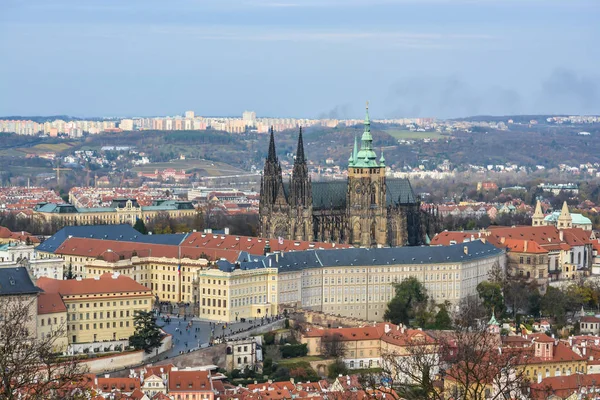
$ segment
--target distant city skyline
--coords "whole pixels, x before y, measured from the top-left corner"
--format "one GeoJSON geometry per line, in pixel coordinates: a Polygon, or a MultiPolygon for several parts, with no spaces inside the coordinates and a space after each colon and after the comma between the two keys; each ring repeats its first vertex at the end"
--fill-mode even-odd
{"type": "Polygon", "coordinates": [[[213,0],[175,3],[156,0],[21,1],[7,0],[0,3],[0,94],[0,116],[68,115],[78,117],[180,115],[189,109],[206,116],[239,116],[243,110],[254,110],[258,116],[301,118],[362,118],[365,100],[370,100],[373,118],[458,117],[480,115],[545,114],[598,114],[600,109],[600,53],[595,50],[600,32],[596,19],[600,6],[597,0],[338,0],[213,0]]]}

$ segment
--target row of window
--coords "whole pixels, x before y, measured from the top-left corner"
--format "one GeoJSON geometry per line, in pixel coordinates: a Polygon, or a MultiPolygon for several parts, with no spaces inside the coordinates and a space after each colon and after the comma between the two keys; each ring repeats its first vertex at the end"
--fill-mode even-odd
{"type": "MultiPolygon", "coordinates": [[[[101,312],[97,312],[89,313],[90,312],[85,313],[85,320],[89,320],[91,314],[92,318],[91,319],[104,319],[104,312],[100,311],[101,312]]],[[[129,317],[135,313],[135,309],[130,314],[130,310],[119,310],[119,318],[129,317]]],[[[77,313],[67,314],[67,320],[73,321],[77,320],[77,313]]],[[[111,318],[111,312],[106,310],[106,318],[111,318]]],[[[112,318],[117,318],[117,311],[112,311],[112,318]]],[[[84,314],[79,312],[79,320],[84,320],[84,314]]]]}
{"type": "MultiPolygon", "coordinates": [[[[90,330],[90,326],[92,326],[92,329],[96,330],[97,329],[104,329],[104,325],[107,329],[111,329],[111,325],[110,321],[105,323],[98,323],[100,324],[95,323],[91,324],[87,323],[85,325],[85,330],[90,330]]],[[[119,327],[123,328],[124,327],[129,327],[130,325],[130,321],[119,321],[119,327]]],[[[76,325],[67,325],[67,329],[70,330],[76,330],[76,325]]],[[[112,322],[112,328],[116,328],[117,327],[117,323],[116,322],[112,322]]],[[[80,324],[79,326],[79,330],[84,330],[84,324],[80,324]]]]}
{"type": "MultiPolygon", "coordinates": [[[[90,308],[91,305],[94,308],[99,307],[104,307],[104,302],[95,303],[85,303],[85,308],[90,308]]],[[[133,305],[144,304],[148,304],[148,298],[143,300],[132,300],[133,305]]],[[[130,306],[130,300],[125,301],[121,300],[119,306],[130,306]]],[[[67,304],[67,309],[77,309],[77,304],[67,304]]],[[[114,301],[112,303],[112,307],[116,307],[118,302],[114,301]]],[[[79,308],[84,308],[84,303],[79,303],[79,308]]],[[[106,306],[109,307],[111,306],[110,302],[106,302],[106,306]]]]}

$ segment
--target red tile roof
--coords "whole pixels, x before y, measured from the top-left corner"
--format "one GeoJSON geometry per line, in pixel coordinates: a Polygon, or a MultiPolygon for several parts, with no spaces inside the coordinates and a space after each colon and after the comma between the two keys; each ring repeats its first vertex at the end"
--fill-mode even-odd
{"type": "Polygon", "coordinates": [[[507,249],[511,251],[520,253],[537,254],[545,254],[549,252],[534,241],[530,240],[512,239],[506,239],[504,243],[507,249]]]}
{"type": "Polygon", "coordinates": [[[600,318],[593,316],[585,316],[580,319],[580,322],[591,323],[598,323],[600,322],[600,318]]]}
{"type": "Polygon", "coordinates": [[[117,389],[123,391],[132,392],[136,389],[140,389],[140,383],[139,379],[135,378],[97,378],[98,382],[97,388],[98,388],[104,392],[108,392],[113,389],[117,389]]]}
{"type": "Polygon", "coordinates": [[[196,260],[208,256],[209,259],[214,260],[224,258],[231,262],[236,262],[240,251],[220,249],[207,249],[188,246],[165,245],[141,243],[85,238],[77,238],[73,237],[66,240],[56,249],[55,254],[89,257],[102,259],[109,262],[114,262],[124,259],[129,259],[134,256],[145,257],[186,258],[196,260]]]}
{"type": "Polygon", "coordinates": [[[67,310],[65,305],[59,293],[50,293],[42,292],[38,297],[38,314],[48,314],[62,312],[66,312],[67,310]]]}
{"type": "Polygon", "coordinates": [[[471,241],[471,239],[477,240],[482,236],[480,232],[468,232],[448,231],[444,231],[434,236],[430,243],[430,244],[435,246],[439,245],[448,246],[452,243],[462,243],[466,241],[471,241]]]}
{"type": "Polygon", "coordinates": [[[571,228],[569,229],[564,229],[563,232],[564,241],[568,244],[572,246],[580,246],[593,243],[590,238],[592,233],[591,231],[587,231],[580,228],[571,228]]]}
{"type": "Polygon", "coordinates": [[[59,293],[63,296],[70,295],[93,294],[137,292],[142,292],[146,295],[151,295],[151,290],[137,282],[131,278],[123,275],[114,276],[108,273],[102,274],[98,279],[84,279],[58,280],[45,277],[38,278],[37,285],[46,292],[59,293]]]}
{"type": "Polygon", "coordinates": [[[38,243],[40,242],[38,238],[34,236],[27,232],[22,231],[18,232],[11,232],[8,228],[0,226],[0,239],[10,239],[17,240],[23,242],[27,241],[28,237],[32,244],[38,243]]]}
{"type": "Polygon", "coordinates": [[[272,252],[279,251],[296,251],[313,249],[351,248],[351,245],[330,243],[284,240],[280,243],[278,239],[269,239],[245,236],[227,235],[222,235],[211,233],[206,233],[194,232],[187,236],[181,244],[184,247],[195,247],[205,249],[214,249],[240,251],[245,251],[252,255],[263,255],[266,243],[268,242],[272,252]]]}
{"type": "Polygon", "coordinates": [[[371,340],[380,339],[386,342],[400,346],[405,346],[417,341],[425,343],[433,343],[434,339],[426,333],[420,330],[403,328],[397,325],[389,323],[380,323],[374,326],[367,326],[356,328],[349,328],[315,329],[302,333],[307,337],[325,337],[330,336],[339,338],[342,341],[350,341],[371,340]]]}
{"type": "Polygon", "coordinates": [[[171,371],[169,375],[168,386],[169,392],[208,392],[212,391],[212,386],[210,376],[208,371],[171,371]]]}
{"type": "MultiPolygon", "coordinates": [[[[535,382],[530,385],[532,398],[535,399],[547,399],[550,395],[554,395],[560,398],[566,398],[573,394],[578,392],[582,388],[598,387],[600,380],[600,374],[573,374],[567,376],[551,377],[543,379],[540,383],[535,382]]],[[[589,389],[585,391],[589,393],[589,389]]]]}
{"type": "Polygon", "coordinates": [[[490,236],[495,237],[500,240],[501,238],[510,239],[517,239],[534,241],[542,246],[550,244],[560,244],[561,242],[559,230],[553,226],[534,226],[497,227],[491,226],[488,229],[490,236]]]}

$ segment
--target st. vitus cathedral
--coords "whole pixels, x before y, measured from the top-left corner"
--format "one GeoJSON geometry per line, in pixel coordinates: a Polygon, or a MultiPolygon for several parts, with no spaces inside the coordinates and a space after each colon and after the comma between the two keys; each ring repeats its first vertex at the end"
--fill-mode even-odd
{"type": "Polygon", "coordinates": [[[290,182],[283,182],[281,166],[276,155],[273,129],[271,129],[268,153],[261,182],[259,216],[261,237],[351,244],[362,247],[418,245],[426,244],[428,235],[435,229],[435,210],[422,211],[408,179],[385,179],[385,160],[382,154],[378,161],[373,148],[369,115],[367,108],[360,148],[355,138],[353,150],[348,162],[348,181],[311,182],[305,156],[301,128],[299,135],[296,155],[290,182]]]}

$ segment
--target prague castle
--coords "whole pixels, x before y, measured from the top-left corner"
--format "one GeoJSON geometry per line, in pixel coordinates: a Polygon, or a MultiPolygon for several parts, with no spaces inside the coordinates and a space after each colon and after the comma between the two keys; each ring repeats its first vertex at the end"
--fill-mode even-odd
{"type": "Polygon", "coordinates": [[[301,129],[298,140],[297,151],[290,182],[283,183],[281,166],[276,155],[273,130],[271,130],[270,142],[260,188],[260,233],[262,237],[352,244],[361,247],[372,247],[418,245],[424,244],[427,232],[426,226],[433,220],[433,214],[420,211],[420,205],[407,179],[386,179],[385,173],[386,165],[383,155],[378,159],[374,150],[369,116],[367,108],[360,148],[356,139],[348,163],[348,181],[312,182],[309,176],[301,129]]]}

